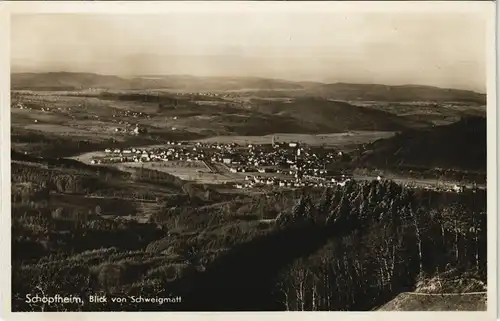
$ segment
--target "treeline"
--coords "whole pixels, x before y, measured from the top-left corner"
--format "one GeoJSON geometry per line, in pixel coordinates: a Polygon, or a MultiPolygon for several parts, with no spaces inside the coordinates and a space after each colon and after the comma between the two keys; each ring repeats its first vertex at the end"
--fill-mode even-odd
{"type": "MultiPolygon", "coordinates": [[[[177,192],[181,191],[185,195],[189,196],[190,200],[195,202],[202,203],[207,202],[211,203],[224,200],[224,196],[219,193],[209,186],[202,184],[198,184],[183,180],[175,176],[162,171],[160,171],[142,167],[129,167],[133,170],[131,178],[137,181],[142,181],[154,183],[165,187],[169,187],[177,192]]],[[[175,199],[181,200],[185,200],[185,198],[174,198],[170,200],[171,203],[175,202],[175,199]]],[[[181,201],[180,204],[171,204],[174,205],[182,205],[181,201]]]]}
{"type": "Polygon", "coordinates": [[[93,141],[94,140],[69,138],[44,134],[40,134],[34,131],[22,130],[15,128],[13,128],[11,135],[11,142],[14,147],[17,143],[24,145],[21,149],[25,150],[34,155],[44,157],[68,157],[80,153],[93,151],[116,145],[111,139],[99,142],[93,141]]]}
{"type": "MultiPolygon", "coordinates": [[[[13,184],[16,183],[32,182],[37,184],[48,191],[53,191],[61,193],[71,193],[86,194],[90,193],[94,190],[103,188],[104,181],[95,176],[78,174],[74,174],[56,170],[51,170],[38,167],[21,165],[16,163],[11,163],[11,179],[13,184]]],[[[11,197],[17,197],[14,193],[11,197]]]]}
{"type": "Polygon", "coordinates": [[[162,198],[160,204],[161,208],[151,216],[151,220],[170,229],[170,228],[192,230],[205,229],[209,227],[230,225],[236,222],[248,222],[264,220],[272,220],[276,218],[280,211],[290,209],[293,205],[296,191],[275,193],[271,195],[257,195],[250,197],[235,197],[232,195],[226,195],[229,200],[225,200],[218,202],[200,201],[196,202],[187,195],[174,195],[162,198]]]}
{"type": "Polygon", "coordinates": [[[122,93],[106,92],[102,92],[97,96],[101,99],[106,100],[131,101],[146,103],[159,103],[174,106],[176,106],[186,99],[179,99],[167,96],[164,94],[156,93],[158,94],[142,93],[122,93]]]}
{"type": "Polygon", "coordinates": [[[161,98],[159,94],[155,95],[150,94],[132,93],[119,93],[103,92],[99,94],[99,99],[109,100],[130,101],[134,101],[148,103],[148,102],[152,103],[156,103],[160,102],[162,97],[161,98]]]}
{"type": "Polygon", "coordinates": [[[38,158],[31,155],[25,155],[13,152],[11,167],[12,197],[13,202],[36,201],[42,199],[44,194],[46,199],[49,192],[77,194],[106,197],[113,197],[134,198],[155,201],[159,199],[158,193],[145,189],[130,188],[130,180],[141,180],[169,187],[172,192],[178,193],[181,188],[175,185],[182,185],[182,181],[174,176],[166,174],[160,177],[156,176],[159,172],[149,172],[145,170],[138,170],[134,176],[128,172],[105,166],[90,166],[74,160],[68,159],[38,158]],[[174,186],[168,183],[174,182],[174,186]]]}
{"type": "MultiPolygon", "coordinates": [[[[378,140],[365,146],[365,150],[361,150],[362,154],[355,160],[357,167],[365,167],[395,169],[412,169],[412,167],[434,169],[432,168],[451,169],[464,172],[485,172],[487,165],[486,159],[487,151],[486,117],[463,116],[458,122],[448,125],[416,130],[407,130],[397,134],[391,138],[378,140]]],[[[447,172],[443,170],[443,174],[447,172]]]]}
{"type": "Polygon", "coordinates": [[[128,167],[128,169],[132,171],[131,178],[136,181],[145,181],[157,183],[165,183],[171,186],[171,187],[180,188],[184,185],[184,181],[179,178],[175,176],[162,171],[155,170],[147,168],[141,167],[128,167]]]}
{"type": "Polygon", "coordinates": [[[468,192],[458,198],[456,194],[415,192],[406,189],[394,183],[372,183],[367,184],[349,184],[344,191],[326,191],[320,202],[315,207],[307,197],[300,200],[289,215],[280,216],[279,223],[315,221],[337,222],[352,232],[342,237],[332,237],[326,245],[311,257],[298,260],[282,272],[276,291],[281,296],[284,307],[289,310],[367,310],[385,302],[400,292],[413,290],[417,280],[452,269],[471,272],[486,283],[487,254],[486,219],[486,196],[484,192],[468,192]]]}
{"type": "Polygon", "coordinates": [[[462,194],[419,191],[410,190],[391,182],[374,182],[367,183],[350,183],[343,188],[327,189],[320,199],[303,195],[291,210],[282,212],[277,218],[277,230],[233,247],[207,268],[206,273],[190,279],[196,285],[190,290],[185,290],[181,279],[177,284],[178,288],[169,285],[171,290],[177,289],[187,298],[181,309],[190,310],[327,310],[369,310],[385,302],[401,292],[413,290],[418,280],[434,274],[454,269],[470,272],[486,283],[486,193],[479,191],[462,194]]]}
{"type": "Polygon", "coordinates": [[[454,181],[463,184],[486,184],[486,171],[465,171],[449,169],[432,168],[434,169],[412,166],[402,166],[400,167],[381,167],[377,168],[373,167],[360,167],[353,170],[354,174],[359,175],[376,176],[381,174],[387,176],[391,175],[403,177],[411,179],[430,179],[438,181],[454,181]]]}
{"type": "MultiPolygon", "coordinates": [[[[69,157],[92,151],[101,150],[108,148],[128,148],[131,146],[143,146],[158,143],[158,134],[153,132],[147,135],[142,135],[136,136],[132,135],[126,136],[124,141],[118,141],[111,138],[104,139],[96,137],[95,139],[89,139],[74,137],[70,138],[48,134],[42,134],[35,131],[16,128],[13,128],[11,134],[11,141],[14,148],[21,151],[25,151],[35,156],[54,158],[63,157],[69,157]]],[[[166,139],[171,139],[178,140],[199,138],[200,135],[186,133],[182,132],[178,133],[173,133],[169,132],[164,135],[166,139]]]]}
{"type": "Polygon", "coordinates": [[[73,170],[74,173],[79,174],[83,174],[103,176],[106,175],[109,179],[110,177],[117,178],[126,179],[130,178],[130,173],[121,171],[113,167],[101,166],[94,166],[88,165],[73,159],[65,158],[38,157],[30,154],[24,154],[12,149],[11,152],[11,161],[18,161],[32,163],[31,165],[47,168],[54,168],[68,170],[73,170]]]}
{"type": "Polygon", "coordinates": [[[58,211],[47,207],[41,208],[13,208],[12,223],[12,230],[13,262],[21,263],[35,259],[35,261],[50,254],[60,254],[69,255],[79,253],[83,251],[113,246],[121,250],[138,250],[145,247],[151,242],[165,236],[165,232],[155,224],[141,224],[134,221],[112,220],[100,218],[97,212],[91,213],[80,211],[80,215],[69,220],[65,219],[59,215],[58,211]]]}
{"type": "Polygon", "coordinates": [[[160,201],[166,197],[161,197],[153,191],[144,190],[144,189],[133,190],[125,188],[122,189],[116,188],[112,189],[106,189],[96,190],[89,194],[87,194],[91,197],[102,197],[117,198],[121,198],[134,199],[138,201],[160,201]]]}

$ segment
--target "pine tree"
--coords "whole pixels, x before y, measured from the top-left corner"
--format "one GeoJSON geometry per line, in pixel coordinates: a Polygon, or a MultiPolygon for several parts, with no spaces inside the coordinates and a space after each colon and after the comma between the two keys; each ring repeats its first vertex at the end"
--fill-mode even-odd
{"type": "Polygon", "coordinates": [[[331,188],[327,188],[323,190],[323,193],[320,200],[317,211],[318,211],[318,215],[322,217],[327,217],[328,215],[328,211],[331,203],[333,199],[333,191],[331,188]]]}

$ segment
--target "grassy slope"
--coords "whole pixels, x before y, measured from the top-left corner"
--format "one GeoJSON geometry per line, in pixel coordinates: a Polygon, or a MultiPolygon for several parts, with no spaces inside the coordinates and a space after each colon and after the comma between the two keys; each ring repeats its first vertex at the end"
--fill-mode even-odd
{"type": "Polygon", "coordinates": [[[344,102],[330,101],[314,98],[298,98],[291,103],[275,102],[262,102],[256,105],[253,109],[265,114],[270,114],[294,118],[298,121],[309,122],[329,129],[333,132],[352,130],[370,130],[374,131],[385,130],[395,131],[419,125],[415,122],[407,120],[386,112],[372,109],[354,106],[344,102]]]}
{"type": "Polygon", "coordinates": [[[432,168],[438,167],[443,168],[484,171],[486,167],[486,118],[470,117],[450,125],[433,127],[429,129],[409,131],[388,139],[376,141],[368,146],[368,150],[358,160],[358,165],[374,167],[397,167],[412,166],[432,168]]]}
{"type": "Polygon", "coordinates": [[[474,273],[460,271],[452,269],[446,272],[429,278],[425,278],[417,282],[415,291],[401,293],[378,309],[380,311],[485,311],[487,302],[486,285],[481,281],[477,277],[474,273]]]}
{"type": "Polygon", "coordinates": [[[428,295],[411,292],[399,294],[397,297],[378,309],[378,311],[486,311],[486,294],[476,294],[448,295],[432,294],[428,295]]]}
{"type": "MultiPolygon", "coordinates": [[[[21,100],[32,108],[29,112],[13,109],[12,116],[12,141],[20,147],[25,143],[41,150],[50,149],[56,151],[54,140],[59,139],[62,145],[89,150],[88,148],[99,149],[96,145],[106,148],[111,137],[124,141],[124,145],[133,145],[154,144],[156,140],[189,139],[221,135],[262,135],[280,133],[316,134],[341,132],[355,130],[397,131],[422,125],[413,121],[404,119],[390,113],[351,105],[347,103],[310,98],[300,98],[292,103],[253,100],[249,109],[225,102],[217,102],[213,105],[198,105],[185,99],[178,100],[171,95],[117,93],[101,95],[97,94],[93,97],[67,97],[54,93],[47,96],[34,97],[26,94],[20,94],[21,100]],[[138,137],[127,135],[116,135],[112,130],[116,127],[124,127],[116,123],[117,119],[139,124],[149,132],[138,137]],[[148,114],[150,118],[135,118],[123,115],[125,111],[143,112],[148,114]],[[70,142],[74,138],[78,140],[88,140],[93,143],[87,148],[70,142]],[[52,108],[49,112],[39,111],[43,106],[52,108]],[[56,137],[55,129],[66,133],[56,137]],[[166,105],[160,109],[158,100],[166,105]],[[112,118],[113,114],[118,114],[120,118],[112,118]],[[88,118],[89,113],[98,118],[88,118]],[[58,106],[63,112],[53,108],[58,106]],[[72,111],[65,111],[69,106],[72,111]],[[35,118],[39,123],[34,123],[35,118]]],[[[60,150],[66,156],[68,151],[60,150]]],[[[27,148],[28,153],[34,151],[27,148]]]]}

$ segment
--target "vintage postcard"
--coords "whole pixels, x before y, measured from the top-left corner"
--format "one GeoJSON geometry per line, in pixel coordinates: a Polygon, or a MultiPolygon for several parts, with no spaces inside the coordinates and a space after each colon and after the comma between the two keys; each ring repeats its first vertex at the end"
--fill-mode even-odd
{"type": "MultiPolygon", "coordinates": [[[[108,319],[110,315],[90,312],[155,312],[147,318],[162,319],[176,311],[175,318],[274,318],[421,319],[495,320],[496,308],[496,119],[495,2],[142,2],[13,2],[1,5],[2,117],[2,254],[4,319],[44,318],[44,312],[79,312],[50,314],[50,318],[108,319]],[[297,310],[306,314],[282,314],[297,310]]],[[[137,314],[124,313],[115,318],[137,320],[137,314]]]]}

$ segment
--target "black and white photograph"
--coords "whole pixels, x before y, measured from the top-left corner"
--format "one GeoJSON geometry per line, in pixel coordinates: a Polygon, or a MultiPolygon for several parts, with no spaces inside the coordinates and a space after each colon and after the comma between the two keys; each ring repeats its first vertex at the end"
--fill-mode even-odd
{"type": "Polygon", "coordinates": [[[10,112],[5,111],[11,145],[2,144],[2,156],[10,170],[10,195],[4,190],[2,200],[10,200],[10,259],[10,312],[202,312],[322,311],[326,312],[475,311],[489,317],[496,306],[496,282],[490,275],[496,272],[496,210],[496,131],[494,62],[492,58],[494,2],[461,4],[457,2],[387,3],[221,2],[217,4],[178,2],[150,4],[145,10],[98,10],[90,3],[80,12],[66,3],[65,10],[11,10],[9,24],[10,112]]]}

